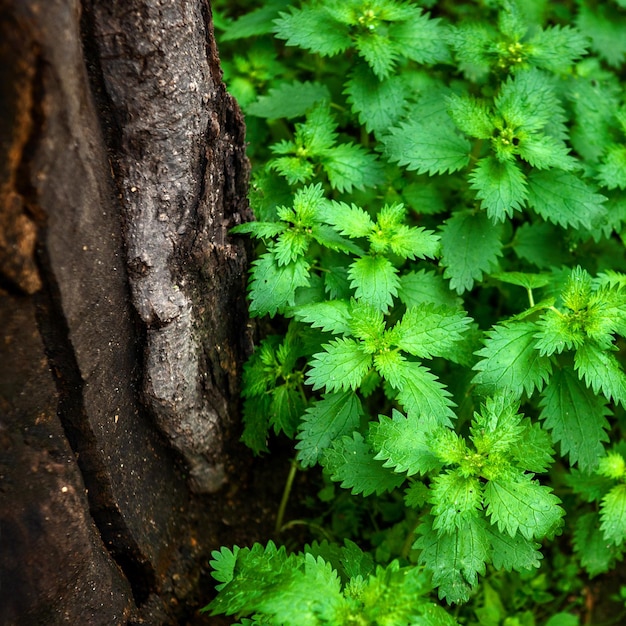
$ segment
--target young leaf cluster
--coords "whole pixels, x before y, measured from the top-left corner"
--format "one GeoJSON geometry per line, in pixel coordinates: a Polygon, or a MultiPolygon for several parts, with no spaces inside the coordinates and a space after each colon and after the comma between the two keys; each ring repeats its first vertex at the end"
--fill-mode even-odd
{"type": "MultiPolygon", "coordinates": [[[[214,576],[220,583],[211,612],[241,615],[242,624],[453,624],[449,612],[438,608],[436,596],[450,604],[470,603],[463,623],[500,624],[488,611],[526,625],[540,623],[514,599],[508,609],[497,581],[505,576],[521,589],[565,545],[572,544],[578,564],[591,576],[606,573],[623,557],[626,530],[625,451],[622,443],[626,411],[626,251],[626,99],[623,88],[626,12],[622,1],[559,3],[525,0],[446,2],[399,0],[273,0],[267,3],[241,0],[237,10],[217,0],[214,8],[227,85],[245,110],[253,169],[250,199],[257,220],[234,227],[232,236],[252,236],[257,246],[249,281],[250,314],[272,327],[244,368],[243,440],[257,453],[268,453],[276,436],[293,440],[296,465],[323,481],[315,526],[334,539],[290,553],[272,543],[214,553],[214,576]]],[[[554,604],[554,623],[571,623],[568,605],[554,604]]]]}

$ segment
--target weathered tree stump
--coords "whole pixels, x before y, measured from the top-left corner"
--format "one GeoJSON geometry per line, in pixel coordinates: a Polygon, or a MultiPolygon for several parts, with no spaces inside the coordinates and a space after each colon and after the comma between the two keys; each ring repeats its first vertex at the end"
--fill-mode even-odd
{"type": "Polygon", "coordinates": [[[245,198],[248,172],[242,115],[222,84],[208,1],[201,0],[0,0],[0,329],[0,623],[8,625],[89,624],[187,624],[196,607],[207,600],[207,563],[211,549],[237,539],[249,519],[262,520],[263,503],[238,505],[246,496],[249,457],[237,458],[239,373],[251,343],[244,296],[247,262],[243,242],[229,238],[228,228],[249,217],[245,198]]]}

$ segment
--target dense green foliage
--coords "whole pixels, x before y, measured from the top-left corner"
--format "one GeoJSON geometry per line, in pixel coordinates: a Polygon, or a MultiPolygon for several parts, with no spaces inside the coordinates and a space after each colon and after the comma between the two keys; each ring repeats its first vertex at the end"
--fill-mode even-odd
{"type": "Polygon", "coordinates": [[[259,242],[248,289],[251,315],[270,318],[274,333],[263,339],[244,370],[244,441],[257,453],[267,452],[275,435],[293,438],[298,468],[321,468],[319,503],[311,506],[311,543],[292,553],[271,543],[213,553],[218,595],[206,610],[240,616],[241,624],[432,626],[455,624],[574,626],[582,617],[584,580],[612,571],[626,550],[626,375],[623,369],[626,328],[626,100],[621,81],[626,64],[626,1],[549,3],[545,0],[412,1],[408,0],[275,0],[263,3],[215,3],[216,25],[227,84],[246,112],[253,172],[251,202],[258,220],[233,229],[259,242]]]}

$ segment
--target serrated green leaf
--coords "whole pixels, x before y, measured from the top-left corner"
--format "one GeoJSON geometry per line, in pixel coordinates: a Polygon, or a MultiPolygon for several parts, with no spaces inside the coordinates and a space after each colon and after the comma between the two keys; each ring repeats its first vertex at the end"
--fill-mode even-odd
{"type": "Polygon", "coordinates": [[[314,172],[313,163],[298,157],[279,157],[268,162],[268,167],[275,171],[286,179],[290,185],[306,182],[312,178],[314,172]]]}
{"type": "Polygon", "coordinates": [[[220,41],[228,41],[271,33],[273,24],[273,19],[278,16],[280,10],[287,7],[290,0],[271,0],[263,4],[264,6],[240,17],[229,25],[225,32],[220,37],[220,41]]]}
{"type": "Polygon", "coordinates": [[[415,7],[411,7],[412,14],[405,19],[391,25],[389,29],[390,35],[390,40],[394,42],[395,46],[402,55],[420,64],[430,64],[449,60],[449,53],[446,46],[443,30],[438,19],[431,19],[415,7]]]}
{"type": "Polygon", "coordinates": [[[351,389],[356,389],[372,364],[372,355],[364,352],[359,342],[352,339],[336,339],[323,346],[324,351],[314,355],[310,363],[311,367],[308,373],[306,382],[313,386],[314,390],[325,388],[327,392],[351,389]]]}
{"type": "Polygon", "coordinates": [[[540,545],[537,543],[524,537],[519,533],[514,536],[500,532],[495,526],[488,526],[486,530],[492,549],[492,562],[495,569],[498,570],[503,569],[507,571],[513,570],[518,571],[530,570],[539,567],[542,555],[539,549],[540,545]]]}
{"type": "Polygon", "coordinates": [[[359,399],[352,391],[340,393],[326,394],[307,409],[298,428],[297,458],[304,468],[315,465],[320,459],[325,450],[329,448],[334,441],[340,437],[348,434],[358,427],[363,410],[359,399]]]}
{"type": "Polygon", "coordinates": [[[397,350],[380,350],[374,356],[374,365],[378,373],[392,388],[397,389],[403,386],[405,382],[404,377],[405,369],[403,366],[407,359],[397,350]]]}
{"type": "Polygon", "coordinates": [[[498,530],[508,532],[512,538],[519,532],[528,540],[535,538],[540,539],[546,536],[551,537],[559,530],[564,512],[560,505],[560,499],[551,493],[551,488],[541,485],[526,474],[513,474],[509,477],[489,481],[485,488],[485,503],[487,507],[487,512],[493,523],[498,525],[498,530]]]}
{"type": "Polygon", "coordinates": [[[598,167],[597,180],[603,185],[609,189],[613,189],[618,188],[622,190],[626,189],[626,146],[622,145],[614,145],[610,146],[603,158],[602,162],[598,167]]]}
{"type": "Polygon", "coordinates": [[[401,225],[395,231],[388,239],[388,244],[391,252],[403,258],[412,260],[417,258],[422,259],[426,257],[434,258],[440,253],[440,238],[431,231],[420,227],[412,227],[401,225]]]}
{"type": "Polygon", "coordinates": [[[491,394],[498,390],[508,391],[518,397],[525,393],[530,396],[535,389],[541,389],[551,374],[552,364],[549,358],[541,355],[535,347],[537,327],[533,322],[508,323],[498,325],[486,333],[485,346],[475,354],[483,358],[472,368],[478,371],[473,380],[485,394],[491,394]]]}
{"type": "Polygon", "coordinates": [[[350,205],[340,202],[331,201],[328,206],[324,216],[324,221],[334,226],[340,234],[353,238],[359,238],[366,237],[375,229],[375,223],[367,212],[354,204],[350,205]]]}
{"type": "Polygon", "coordinates": [[[305,402],[300,391],[287,385],[281,385],[274,388],[271,393],[271,401],[269,409],[269,418],[270,424],[276,433],[283,432],[289,437],[293,438],[300,417],[304,411],[305,407],[305,402]]]}
{"type": "Polygon", "coordinates": [[[408,309],[403,317],[394,328],[394,337],[399,348],[415,356],[429,358],[435,356],[442,356],[448,358],[456,343],[461,341],[472,320],[466,316],[447,307],[439,307],[432,304],[424,304],[408,309]]]}
{"type": "Polygon", "coordinates": [[[268,314],[272,317],[287,305],[293,305],[295,301],[295,292],[297,288],[309,285],[309,263],[302,258],[286,265],[279,265],[271,252],[267,252],[252,263],[252,278],[250,282],[250,313],[254,316],[262,316],[268,314]]]}
{"type": "Polygon", "coordinates": [[[385,131],[401,118],[407,107],[406,82],[402,76],[392,75],[381,81],[377,79],[366,65],[357,65],[350,77],[345,84],[345,93],[354,113],[358,114],[359,122],[370,132],[380,133],[385,131]]]}
{"type": "Polygon", "coordinates": [[[521,128],[528,132],[541,130],[550,122],[551,118],[561,113],[562,109],[546,74],[536,70],[532,69],[518,72],[503,84],[495,102],[496,109],[506,121],[508,127],[516,129],[521,128]]]}
{"type": "Polygon", "coordinates": [[[448,110],[451,117],[459,129],[470,136],[480,139],[490,139],[495,129],[490,108],[485,101],[469,96],[461,96],[454,94],[448,98],[448,110]]]}
{"type": "Polygon", "coordinates": [[[462,304],[462,300],[453,292],[449,288],[447,283],[442,276],[435,274],[435,272],[423,269],[417,272],[409,272],[405,273],[400,276],[400,285],[398,293],[399,298],[408,308],[417,306],[428,303],[444,306],[456,309],[462,304]]]}
{"type": "Polygon", "coordinates": [[[382,180],[382,168],[376,156],[366,150],[361,146],[350,143],[344,143],[332,148],[326,149],[320,156],[321,163],[329,179],[331,186],[341,192],[350,192],[355,188],[360,189],[375,186],[382,180]]]}
{"type": "Polygon", "coordinates": [[[616,560],[621,559],[623,549],[607,542],[600,529],[600,518],[598,513],[591,512],[583,515],[577,519],[573,537],[574,550],[580,562],[591,578],[608,571],[614,566],[616,560]]]}
{"type": "Polygon", "coordinates": [[[276,119],[281,118],[291,118],[303,115],[314,105],[322,101],[330,101],[330,93],[327,87],[323,83],[305,81],[305,82],[294,81],[290,83],[282,83],[270,89],[266,95],[262,96],[246,107],[246,114],[264,118],[276,119]]]}
{"type": "Polygon", "coordinates": [[[367,496],[373,493],[380,494],[397,488],[404,482],[405,477],[386,469],[381,461],[375,459],[373,451],[360,433],[354,432],[351,437],[345,436],[340,439],[335,440],[334,444],[323,455],[322,464],[334,482],[341,482],[341,486],[346,489],[350,489],[353,495],[360,494],[367,496]]]}
{"type": "Polygon", "coordinates": [[[398,271],[385,256],[368,256],[358,259],[350,265],[348,274],[351,281],[350,285],[355,291],[355,297],[364,303],[369,304],[382,311],[387,311],[393,302],[393,298],[397,296],[399,284],[398,271]]]}
{"type": "Polygon", "coordinates": [[[396,46],[392,45],[387,35],[376,30],[369,32],[367,31],[359,33],[354,40],[354,45],[359,54],[371,68],[378,79],[385,79],[392,71],[399,55],[396,46]]]}
{"type": "Polygon", "coordinates": [[[464,168],[468,164],[471,145],[467,139],[459,135],[450,119],[435,126],[430,119],[425,121],[417,120],[403,123],[399,126],[391,129],[388,135],[383,138],[382,142],[385,148],[385,155],[390,161],[395,162],[411,171],[416,170],[419,174],[426,173],[431,175],[457,171],[464,168]]]}
{"type": "Polygon", "coordinates": [[[527,196],[527,188],[526,177],[517,163],[513,161],[501,161],[491,156],[479,160],[469,178],[472,189],[476,190],[477,196],[481,201],[481,207],[485,209],[490,219],[496,222],[503,221],[508,217],[512,217],[514,211],[522,209],[527,196]]]}
{"type": "Polygon", "coordinates": [[[455,406],[450,393],[431,371],[419,363],[406,361],[402,366],[403,385],[398,394],[397,398],[410,419],[418,419],[423,423],[425,429],[430,430],[439,425],[448,426],[452,425],[451,419],[456,416],[451,408],[455,406]]]}
{"type": "Polygon", "coordinates": [[[516,255],[542,269],[561,266],[570,260],[570,255],[566,247],[558,245],[561,235],[559,230],[554,226],[545,222],[530,223],[526,222],[517,229],[512,245],[516,255]]]}
{"type": "Polygon", "coordinates": [[[540,418],[544,420],[544,426],[550,431],[554,442],[560,442],[562,456],[569,455],[571,464],[578,464],[584,471],[589,471],[597,467],[599,458],[605,454],[602,443],[608,440],[605,430],[609,427],[606,417],[610,412],[605,399],[592,393],[578,378],[574,372],[567,367],[555,371],[550,381],[542,394],[540,418]]]}
{"type": "Polygon", "coordinates": [[[600,390],[607,399],[626,406],[626,375],[614,355],[605,350],[600,349],[597,345],[587,342],[577,349],[575,355],[575,368],[578,372],[579,377],[583,378],[587,386],[592,388],[596,395],[600,390]]]}
{"type": "Polygon", "coordinates": [[[375,453],[375,458],[384,462],[384,467],[389,467],[400,473],[405,472],[409,475],[419,473],[424,474],[440,466],[439,461],[427,445],[427,430],[424,428],[429,422],[421,423],[415,416],[407,418],[394,408],[391,419],[385,416],[379,416],[379,421],[370,423],[368,439],[375,453]]]}
{"type": "Polygon", "coordinates": [[[502,253],[502,243],[500,237],[500,229],[494,227],[485,213],[458,212],[448,219],[441,228],[442,264],[445,268],[444,277],[450,279],[450,287],[460,294],[472,288],[476,280],[481,280],[484,273],[493,272],[497,266],[498,260],[502,253]]]}
{"type": "Polygon", "coordinates": [[[623,544],[626,539],[626,484],[619,484],[612,488],[606,495],[601,502],[600,513],[601,524],[600,529],[604,536],[605,540],[619,547],[623,544]]]}
{"type": "Polygon", "coordinates": [[[325,332],[330,332],[337,334],[350,335],[351,331],[350,323],[351,319],[350,304],[345,300],[329,300],[331,301],[319,302],[299,306],[294,310],[294,314],[297,320],[310,324],[314,327],[320,328],[325,332]]]}
{"type": "Polygon", "coordinates": [[[478,478],[465,476],[458,468],[440,474],[431,481],[431,494],[430,501],[433,505],[432,512],[434,519],[433,528],[442,533],[451,533],[457,530],[462,531],[471,520],[478,518],[479,513],[482,509],[482,486],[478,478]]]}
{"type": "Polygon", "coordinates": [[[528,178],[528,203],[537,213],[550,222],[566,227],[578,228],[582,227],[592,230],[597,227],[607,212],[603,205],[607,198],[599,194],[580,177],[567,172],[553,171],[533,171],[528,178]]]}
{"type": "Polygon", "coordinates": [[[432,522],[427,521],[418,528],[420,536],[413,547],[420,550],[419,560],[433,575],[433,583],[439,587],[439,596],[450,602],[466,602],[477,583],[478,576],[485,573],[485,564],[489,559],[490,546],[484,521],[478,518],[469,520],[465,528],[451,533],[439,534],[432,526],[432,522]]]}
{"type": "Polygon", "coordinates": [[[624,22],[610,5],[605,6],[601,4],[590,7],[584,5],[580,6],[577,16],[577,25],[584,35],[588,36],[591,40],[591,48],[611,66],[615,68],[621,66],[626,57],[626,42],[623,35],[624,22]]]}
{"type": "Polygon", "coordinates": [[[230,233],[235,234],[251,234],[253,237],[263,239],[270,239],[284,232],[287,228],[286,224],[278,222],[247,222],[236,226],[230,230],[230,233]]]}
{"type": "Polygon", "coordinates": [[[317,53],[323,56],[332,56],[346,50],[351,44],[348,26],[336,20],[324,6],[317,7],[305,7],[301,9],[290,7],[288,12],[281,12],[279,18],[274,21],[275,26],[274,31],[278,38],[287,40],[287,45],[300,47],[317,53]]]}
{"type": "Polygon", "coordinates": [[[517,152],[522,159],[526,161],[533,167],[542,170],[544,169],[555,168],[568,171],[580,167],[577,161],[569,154],[569,150],[563,141],[559,140],[551,136],[533,133],[521,138],[517,147],[517,152]]]}
{"type": "Polygon", "coordinates": [[[549,275],[541,274],[521,272],[499,272],[491,275],[491,277],[503,282],[523,287],[527,289],[536,289],[548,285],[550,281],[549,275]]]}
{"type": "Polygon", "coordinates": [[[587,39],[578,31],[568,26],[555,26],[538,31],[526,44],[527,53],[537,67],[556,73],[565,73],[573,63],[585,54],[589,43],[587,39]]]}
{"type": "Polygon", "coordinates": [[[339,251],[348,254],[353,254],[361,256],[365,253],[363,249],[353,242],[341,236],[330,226],[323,224],[311,227],[310,231],[311,237],[321,245],[331,250],[339,251]]]}

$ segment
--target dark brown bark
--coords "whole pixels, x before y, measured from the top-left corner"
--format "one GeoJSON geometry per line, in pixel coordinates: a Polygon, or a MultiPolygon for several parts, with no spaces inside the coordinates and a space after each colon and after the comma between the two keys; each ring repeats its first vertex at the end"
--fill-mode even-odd
{"type": "Polygon", "coordinates": [[[201,0],[0,0],[0,323],[3,339],[0,345],[0,624],[183,624],[210,592],[206,582],[208,554],[222,543],[236,541],[247,519],[264,514],[258,504],[241,514],[234,491],[245,497],[245,476],[229,476],[234,471],[246,471],[248,461],[236,460],[239,373],[250,343],[245,304],[246,254],[241,242],[229,239],[227,229],[248,217],[245,199],[248,168],[244,153],[244,126],[239,110],[222,85],[208,2],[201,0]]]}

